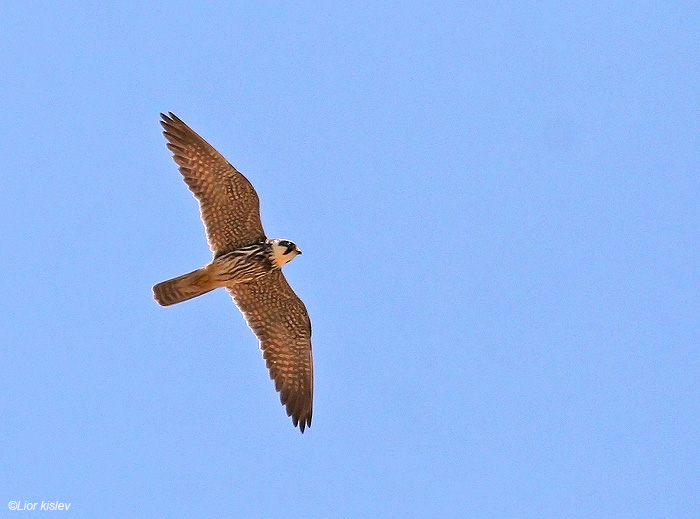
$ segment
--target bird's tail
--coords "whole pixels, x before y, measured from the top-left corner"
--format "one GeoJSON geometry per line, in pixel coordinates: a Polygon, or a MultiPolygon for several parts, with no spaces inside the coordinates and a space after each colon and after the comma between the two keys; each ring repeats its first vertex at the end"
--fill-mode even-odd
{"type": "Polygon", "coordinates": [[[206,293],[218,287],[213,281],[206,267],[194,271],[184,275],[156,284],[153,288],[154,299],[162,306],[167,306],[182,302],[206,293]]]}

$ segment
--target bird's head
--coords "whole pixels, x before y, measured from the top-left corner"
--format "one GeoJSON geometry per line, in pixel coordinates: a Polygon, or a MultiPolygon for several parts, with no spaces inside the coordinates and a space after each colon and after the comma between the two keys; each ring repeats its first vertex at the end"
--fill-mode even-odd
{"type": "Polygon", "coordinates": [[[277,239],[271,240],[274,261],[277,267],[280,268],[297,256],[301,254],[301,250],[292,241],[277,239]]]}

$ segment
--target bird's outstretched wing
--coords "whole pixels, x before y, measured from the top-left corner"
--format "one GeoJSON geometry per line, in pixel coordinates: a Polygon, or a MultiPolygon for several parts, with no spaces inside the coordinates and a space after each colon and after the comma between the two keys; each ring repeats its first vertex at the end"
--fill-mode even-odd
{"type": "Polygon", "coordinates": [[[174,160],[178,165],[186,183],[198,201],[209,244],[215,256],[228,252],[240,246],[264,240],[265,234],[261,223],[258,197],[251,183],[240,173],[216,150],[170,111],[169,115],[161,114],[164,134],[168,142],[167,147],[172,151],[174,160]]]}
{"type": "Polygon", "coordinates": [[[276,270],[252,282],[236,284],[227,288],[253,331],[259,339],[264,358],[281,400],[293,422],[303,433],[305,428],[311,425],[313,397],[313,366],[311,344],[311,323],[305,306],[287,282],[281,270],[276,270]]]}

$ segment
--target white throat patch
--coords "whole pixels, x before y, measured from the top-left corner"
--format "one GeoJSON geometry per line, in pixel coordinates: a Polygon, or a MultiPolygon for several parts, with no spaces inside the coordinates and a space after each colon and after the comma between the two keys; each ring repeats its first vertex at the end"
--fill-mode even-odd
{"type": "Polygon", "coordinates": [[[295,250],[285,254],[287,251],[287,247],[278,244],[278,240],[272,240],[272,247],[273,259],[277,267],[280,268],[297,256],[298,254],[295,250]]]}

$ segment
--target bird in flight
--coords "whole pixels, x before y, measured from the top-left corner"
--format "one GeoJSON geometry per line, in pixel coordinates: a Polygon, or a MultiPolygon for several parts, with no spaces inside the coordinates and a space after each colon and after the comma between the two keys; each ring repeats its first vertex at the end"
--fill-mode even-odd
{"type": "Polygon", "coordinates": [[[188,300],[220,287],[227,289],[259,341],[263,356],[287,414],[302,432],[311,425],[313,396],[313,367],[311,341],[311,324],[305,305],[288,284],[280,268],[302,252],[289,240],[266,238],[261,221],[258,196],[251,183],[208,143],[170,111],[169,115],[160,114],[168,147],[187,185],[198,202],[213,260],[202,268],[153,286],[154,299],[164,307],[188,300]]]}

